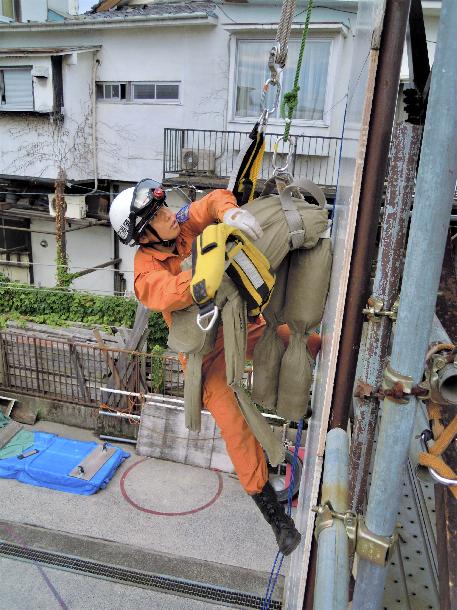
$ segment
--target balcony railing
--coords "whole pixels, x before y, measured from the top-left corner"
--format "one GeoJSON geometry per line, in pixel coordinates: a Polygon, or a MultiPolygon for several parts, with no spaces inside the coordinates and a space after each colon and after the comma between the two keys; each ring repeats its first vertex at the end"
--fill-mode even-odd
{"type": "MultiPolygon", "coordinates": [[[[239,152],[248,137],[247,132],[165,128],[164,133],[164,179],[193,177],[194,179],[203,178],[224,181],[230,177],[239,152]]],[[[294,176],[307,178],[326,188],[335,188],[337,181],[341,142],[339,138],[300,135],[295,137],[297,143],[290,169],[294,176]]],[[[265,153],[259,177],[260,181],[268,179],[272,174],[273,147],[278,135],[266,133],[265,153]]],[[[289,144],[279,143],[277,164],[283,164],[289,149],[289,144]]]]}

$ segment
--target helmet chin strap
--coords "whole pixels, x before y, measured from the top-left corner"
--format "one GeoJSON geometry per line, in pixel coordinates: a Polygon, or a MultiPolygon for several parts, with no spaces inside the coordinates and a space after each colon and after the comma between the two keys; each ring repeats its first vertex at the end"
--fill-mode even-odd
{"type": "Polygon", "coordinates": [[[141,246],[149,248],[153,248],[158,245],[161,245],[165,247],[171,247],[175,245],[176,241],[176,239],[170,240],[163,240],[158,233],[153,227],[149,226],[146,228],[160,241],[156,242],[142,243],[141,246]]]}

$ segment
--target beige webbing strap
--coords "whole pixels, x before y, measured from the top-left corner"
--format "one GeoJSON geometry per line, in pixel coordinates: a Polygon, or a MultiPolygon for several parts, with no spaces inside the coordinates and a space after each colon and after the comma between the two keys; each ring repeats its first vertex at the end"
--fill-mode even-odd
{"type": "Polygon", "coordinates": [[[303,190],[307,192],[317,201],[320,208],[324,208],[326,201],[323,191],[315,184],[309,180],[305,179],[301,179],[285,187],[279,194],[281,205],[283,209],[289,229],[290,245],[292,250],[302,247],[305,241],[305,231],[302,218],[298,211],[297,206],[294,200],[293,194],[297,191],[303,190]]]}

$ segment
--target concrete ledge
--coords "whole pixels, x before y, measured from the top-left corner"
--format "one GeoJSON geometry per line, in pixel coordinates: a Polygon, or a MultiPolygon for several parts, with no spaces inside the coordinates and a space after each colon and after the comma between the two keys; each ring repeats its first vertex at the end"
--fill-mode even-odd
{"type": "Polygon", "coordinates": [[[16,399],[16,403],[11,414],[12,418],[18,422],[33,425],[36,420],[43,420],[77,427],[94,431],[98,434],[102,434],[130,439],[137,438],[138,426],[131,423],[127,420],[100,416],[96,407],[87,406],[12,392],[1,388],[1,394],[6,397],[16,399]]]}
{"type": "MultiPolygon", "coordinates": [[[[24,548],[49,552],[98,563],[108,566],[190,581],[221,588],[235,590],[248,595],[263,597],[269,580],[269,573],[192,558],[151,551],[138,547],[96,538],[75,535],[59,531],[0,519],[0,541],[20,546],[24,548]]],[[[284,577],[280,575],[272,600],[279,601],[283,599],[284,577]]]]}

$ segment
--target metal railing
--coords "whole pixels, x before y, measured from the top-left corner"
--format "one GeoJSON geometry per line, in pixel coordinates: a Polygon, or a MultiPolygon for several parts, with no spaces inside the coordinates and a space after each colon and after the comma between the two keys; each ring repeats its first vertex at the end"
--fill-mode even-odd
{"type": "MultiPolygon", "coordinates": [[[[164,180],[173,177],[205,177],[211,179],[228,179],[231,174],[239,152],[248,137],[249,133],[238,131],[228,131],[164,128],[164,180]]],[[[340,138],[300,135],[295,137],[297,144],[292,163],[292,172],[295,176],[307,178],[324,187],[335,188],[337,181],[341,142],[340,138]]],[[[264,159],[258,179],[265,180],[272,175],[273,147],[278,136],[269,132],[266,136],[264,159]]],[[[290,146],[281,141],[278,148],[278,163],[284,161],[290,146]]]]}
{"type": "Polygon", "coordinates": [[[91,344],[45,338],[8,330],[0,330],[0,387],[14,392],[62,401],[97,407],[102,403],[135,412],[140,402],[132,404],[125,397],[110,396],[100,391],[100,387],[107,386],[142,394],[149,393],[161,393],[165,395],[182,396],[184,383],[182,368],[177,357],[171,356],[159,356],[151,354],[120,349],[106,348],[91,344]]]}

